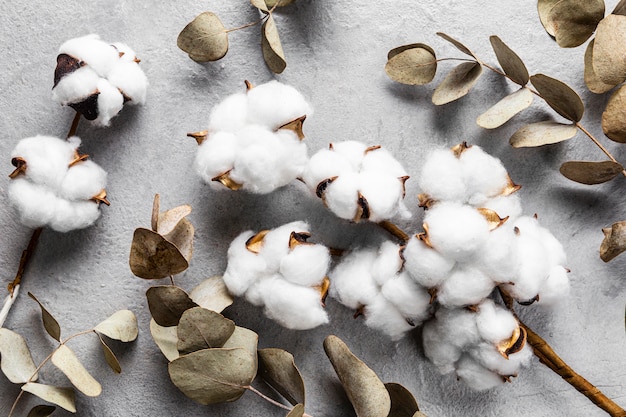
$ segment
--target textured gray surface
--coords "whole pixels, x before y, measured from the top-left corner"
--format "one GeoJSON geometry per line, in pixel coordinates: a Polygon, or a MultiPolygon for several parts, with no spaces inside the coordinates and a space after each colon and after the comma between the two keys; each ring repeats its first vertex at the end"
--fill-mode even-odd
{"type": "MultiPolygon", "coordinates": [[[[49,98],[57,48],[66,39],[94,32],[106,40],[126,42],[137,51],[151,84],[145,107],[124,109],[108,129],[95,129],[85,122],[78,127],[84,151],[109,172],[110,205],[94,227],[64,235],[46,230],[27,273],[22,294],[5,325],[25,336],[39,361],[55,346],[42,330],[36,305],[24,294],[34,292],[61,321],[65,336],[94,325],[118,309],[129,308],[139,316],[140,336],[133,345],[113,344],[125,371],[116,377],[100,357],[98,342],[90,336],[70,342],[105,390],[99,398],[77,397],[78,415],[93,416],[256,416],[283,415],[281,411],[247,393],[238,403],[203,407],[184,397],[169,381],[166,364],[148,332],[149,314],[144,294],[151,283],[132,276],[127,261],[133,229],[148,226],[153,194],[159,192],[164,209],[188,202],[195,209],[190,218],[196,227],[195,256],[188,271],[176,281],[189,290],[206,277],[224,272],[227,245],[241,230],[268,228],[299,218],[309,221],[317,238],[339,248],[357,241],[377,242],[385,235],[374,226],[350,225],[336,219],[296,183],[267,196],[211,191],[190,168],[197,145],[184,134],[205,128],[209,110],[220,98],[242,89],[244,78],[258,84],[274,78],[262,61],[257,27],[230,34],[230,53],[221,61],[200,66],[175,47],[177,33],[198,13],[212,9],[231,28],[258,18],[246,0],[217,2],[59,1],[34,0],[20,4],[4,1],[0,6],[0,39],[3,47],[0,63],[0,153],[6,175],[12,170],[8,156],[18,139],[37,134],[66,135],[74,112],[56,104],[49,98]]],[[[623,201],[624,178],[592,188],[572,184],[559,175],[558,166],[567,159],[599,159],[603,156],[583,137],[544,149],[512,150],[506,140],[523,120],[534,121],[550,114],[540,105],[501,129],[486,132],[475,125],[475,116],[513,88],[494,75],[486,73],[469,97],[438,109],[429,103],[433,86],[409,87],[390,82],[383,70],[388,49],[407,43],[427,42],[443,57],[462,55],[434,34],[441,30],[464,41],[489,63],[496,63],[487,38],[496,33],[523,57],[530,70],[561,78],[582,93],[588,110],[583,123],[600,136],[599,116],[607,99],[586,92],[582,79],[583,48],[560,50],[543,31],[533,2],[391,1],[384,2],[299,0],[277,18],[289,67],[278,79],[298,87],[317,109],[304,126],[311,153],[336,140],[354,139],[389,147],[415,177],[427,151],[437,146],[450,146],[464,140],[480,145],[503,160],[514,180],[522,185],[524,213],[535,213],[566,246],[572,284],[572,296],[555,309],[526,308],[521,316],[577,370],[622,405],[626,405],[626,366],[624,321],[626,254],[606,265],[597,257],[603,227],[626,217],[623,201]]],[[[396,344],[368,329],[344,307],[329,301],[331,324],[305,333],[288,331],[263,318],[260,310],[240,300],[226,312],[239,324],[260,332],[260,347],[280,347],[293,353],[306,381],[308,413],[318,417],[354,415],[321,346],[325,335],[336,333],[386,381],[401,382],[413,392],[428,416],[601,416],[605,414],[537,361],[511,383],[486,393],[474,393],[450,376],[441,377],[423,356],[417,331],[396,344]]],[[[9,177],[0,175],[0,272],[4,285],[12,278],[31,231],[18,224],[5,196],[9,177]]],[[[418,232],[422,214],[416,204],[416,182],[409,180],[407,196],[414,218],[402,224],[407,231],[418,232]]],[[[0,374],[0,415],[5,415],[20,390],[0,374]]],[[[44,381],[63,383],[63,377],[49,365],[41,373],[44,381]]],[[[28,395],[17,409],[22,416],[37,401],[28,395]]],[[[626,148],[610,143],[609,148],[626,161],[626,148]]],[[[451,62],[441,62],[441,69],[451,68],[451,62]]]]}

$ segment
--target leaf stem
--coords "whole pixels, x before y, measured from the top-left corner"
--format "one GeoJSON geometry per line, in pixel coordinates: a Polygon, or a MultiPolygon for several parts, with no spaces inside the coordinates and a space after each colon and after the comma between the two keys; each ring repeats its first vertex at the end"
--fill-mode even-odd
{"type": "Polygon", "coordinates": [[[225,33],[228,33],[234,31],[245,29],[249,27],[255,26],[261,23],[269,18],[274,11],[279,5],[282,1],[283,0],[280,0],[276,2],[276,3],[267,13],[267,14],[260,19],[256,21],[240,26],[235,28],[227,29],[226,28],[225,33]]]}
{"type": "MultiPolygon", "coordinates": [[[[255,388],[251,386],[247,386],[243,387],[249,390],[270,403],[278,407],[288,411],[291,411],[293,408],[279,402],[267,396],[255,388]]],[[[313,417],[309,415],[305,413],[302,417],[313,417]]]]}

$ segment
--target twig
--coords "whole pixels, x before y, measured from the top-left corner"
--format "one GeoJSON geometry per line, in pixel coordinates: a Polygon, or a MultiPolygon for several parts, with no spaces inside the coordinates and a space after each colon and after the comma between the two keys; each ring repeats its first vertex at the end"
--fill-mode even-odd
{"type": "MultiPolygon", "coordinates": [[[[276,406],[285,410],[291,411],[293,408],[283,404],[267,396],[259,391],[255,388],[251,386],[247,386],[243,388],[245,388],[249,390],[257,395],[263,399],[276,406]]],[[[305,413],[304,412],[303,417],[313,417],[309,415],[305,413]]]]}
{"type": "Polygon", "coordinates": [[[408,242],[409,238],[408,234],[407,234],[396,225],[390,222],[385,220],[378,223],[381,227],[399,240],[400,240],[402,244],[406,244],[408,242]]]}

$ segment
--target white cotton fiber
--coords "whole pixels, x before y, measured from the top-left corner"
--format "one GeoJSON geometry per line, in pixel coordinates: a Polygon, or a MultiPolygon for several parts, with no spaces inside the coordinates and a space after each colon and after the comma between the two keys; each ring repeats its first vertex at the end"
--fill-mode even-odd
{"type": "Polygon", "coordinates": [[[194,167],[196,171],[206,183],[217,189],[225,189],[222,184],[212,180],[216,177],[232,169],[235,160],[238,147],[238,140],[236,135],[230,132],[221,131],[211,134],[199,147],[194,162],[194,167]]]}
{"type": "Polygon", "coordinates": [[[360,191],[367,200],[370,213],[369,220],[376,222],[388,219],[394,216],[397,212],[403,196],[403,188],[402,183],[398,178],[391,176],[381,175],[375,172],[363,172],[360,176],[360,191]]]}
{"type": "Polygon", "coordinates": [[[466,186],[463,179],[463,174],[459,160],[450,150],[434,150],[428,157],[422,167],[419,182],[420,189],[431,198],[435,200],[450,201],[458,201],[462,202],[465,200],[466,186]]]}
{"type": "Polygon", "coordinates": [[[457,368],[456,373],[459,379],[463,381],[467,385],[474,390],[479,391],[489,390],[501,385],[504,381],[502,377],[496,373],[489,370],[474,360],[473,358],[466,354],[461,358],[457,364],[457,368]]]}
{"type": "Polygon", "coordinates": [[[351,170],[351,167],[347,159],[337,153],[327,149],[322,149],[312,156],[306,165],[302,175],[302,178],[304,182],[314,194],[317,192],[317,187],[321,182],[340,175],[351,170]]]}
{"type": "Polygon", "coordinates": [[[98,165],[92,161],[87,160],[74,165],[68,169],[66,174],[60,187],[60,195],[64,198],[71,200],[88,200],[99,194],[106,186],[107,173],[98,165]]]}
{"type": "Polygon", "coordinates": [[[55,213],[57,197],[45,187],[33,183],[24,178],[16,178],[9,183],[8,190],[8,196],[11,203],[19,213],[21,223],[30,228],[37,228],[42,227],[50,223],[53,218],[55,213]]]}
{"type": "Polygon", "coordinates": [[[120,63],[114,67],[107,78],[110,83],[118,89],[124,95],[126,99],[130,99],[129,104],[144,104],[146,99],[148,81],[146,76],[139,66],[133,61],[120,62],[120,63]]]}
{"type": "Polygon", "coordinates": [[[96,203],[92,201],[68,201],[57,197],[55,210],[53,218],[49,222],[48,226],[57,231],[62,232],[68,232],[72,230],[85,228],[93,224],[98,219],[100,212],[96,203]]]}
{"type": "Polygon", "coordinates": [[[441,333],[436,320],[431,320],[424,324],[422,334],[422,341],[425,355],[438,369],[440,373],[445,374],[455,371],[454,365],[462,355],[462,350],[457,346],[448,342],[444,334],[441,333]]]}
{"type": "Polygon", "coordinates": [[[570,291],[570,284],[567,271],[562,265],[556,265],[551,268],[548,277],[539,290],[539,304],[544,305],[552,305],[557,303],[568,296],[570,291]]]}
{"type": "Polygon", "coordinates": [[[264,258],[248,250],[245,245],[248,240],[255,234],[251,231],[247,231],[242,233],[231,242],[228,251],[228,264],[223,276],[223,279],[230,293],[236,296],[242,296],[248,289],[252,283],[267,274],[267,265],[264,258]]]}
{"type": "Polygon", "coordinates": [[[381,331],[389,336],[393,341],[397,341],[405,335],[405,333],[415,328],[415,326],[409,323],[399,310],[383,296],[379,295],[366,305],[364,310],[365,320],[365,324],[369,327],[381,331]]]}
{"type": "Polygon", "coordinates": [[[506,170],[499,159],[493,157],[485,152],[479,146],[471,146],[463,151],[459,159],[462,173],[466,187],[466,192],[470,200],[474,194],[481,194],[491,198],[501,194],[509,183],[509,178],[506,170]]]}
{"type": "Polygon", "coordinates": [[[310,229],[307,223],[302,221],[294,221],[273,229],[266,234],[263,239],[263,245],[260,252],[267,263],[269,268],[274,271],[279,271],[281,260],[289,254],[290,250],[289,245],[292,232],[299,233],[308,233],[310,229]]]}
{"type": "Polygon", "coordinates": [[[430,301],[431,297],[427,290],[416,283],[409,277],[407,273],[402,273],[388,280],[381,288],[381,292],[384,297],[395,306],[405,318],[411,319],[414,325],[418,325],[427,317],[430,306],[430,301]]]}
{"type": "Polygon", "coordinates": [[[522,210],[520,198],[517,194],[513,194],[506,196],[498,196],[487,200],[478,206],[496,211],[500,218],[508,218],[507,222],[512,223],[522,215],[522,210]]]}
{"type": "Polygon", "coordinates": [[[353,171],[360,171],[362,167],[361,165],[363,161],[367,147],[364,143],[356,141],[344,141],[340,142],[331,143],[330,147],[332,151],[340,155],[348,161],[353,171]]]}
{"type": "Polygon", "coordinates": [[[384,241],[378,250],[377,257],[372,266],[371,273],[378,285],[383,286],[388,281],[399,273],[403,266],[403,262],[400,253],[400,246],[390,241],[384,241]]]}
{"type": "Polygon", "coordinates": [[[71,162],[74,158],[77,145],[67,142],[55,137],[38,135],[20,140],[11,153],[11,158],[21,158],[26,161],[27,167],[25,174],[27,178],[35,183],[50,187],[56,188],[60,186],[71,162]]]}
{"type": "Polygon", "coordinates": [[[449,275],[456,262],[443,256],[435,250],[429,247],[414,235],[409,241],[403,253],[405,260],[405,268],[414,280],[421,285],[427,288],[432,288],[441,284],[449,275]]]}
{"type": "Polygon", "coordinates": [[[119,58],[122,62],[133,62],[137,59],[135,51],[131,48],[127,44],[119,42],[115,42],[111,44],[118,52],[119,58]]]}
{"type": "Polygon", "coordinates": [[[209,118],[209,124],[208,128],[209,132],[230,132],[234,133],[243,128],[247,125],[247,97],[245,93],[237,93],[226,98],[221,102],[212,108],[209,118]]]}
{"type": "Polygon", "coordinates": [[[271,129],[276,129],[283,125],[300,117],[312,114],[312,108],[306,101],[300,92],[293,87],[274,80],[267,83],[256,86],[247,92],[248,106],[248,119],[250,123],[263,125],[271,129]]]}
{"type": "Polygon", "coordinates": [[[68,40],[59,48],[59,54],[67,54],[87,64],[101,77],[106,77],[119,60],[119,53],[115,47],[101,40],[97,34],[91,34],[85,36],[68,40]]]}
{"type": "Polygon", "coordinates": [[[497,305],[490,299],[487,299],[478,305],[478,311],[476,315],[476,322],[479,333],[483,340],[496,344],[504,340],[510,339],[514,331],[518,326],[517,321],[511,312],[497,305]]]}
{"type": "Polygon", "coordinates": [[[312,287],[320,284],[324,278],[330,264],[330,257],[328,249],[321,245],[314,245],[305,244],[297,246],[281,259],[280,264],[280,274],[288,281],[295,284],[312,287]]]}
{"type": "Polygon", "coordinates": [[[358,207],[358,200],[360,180],[359,175],[351,172],[352,173],[345,173],[337,178],[327,186],[323,197],[326,205],[335,215],[341,218],[349,220],[353,220],[356,215],[358,207]]]}
{"type": "Polygon", "coordinates": [[[98,89],[98,82],[100,78],[96,72],[91,67],[83,66],[70,74],[62,78],[52,90],[52,99],[64,105],[81,102],[90,96],[97,93],[98,89]]]}
{"type": "Polygon", "coordinates": [[[532,355],[532,350],[527,344],[519,352],[509,355],[508,359],[504,357],[498,352],[493,344],[487,343],[482,343],[472,349],[471,356],[484,367],[502,376],[516,376],[523,365],[527,365],[532,355]]]}
{"type": "Polygon", "coordinates": [[[549,259],[544,247],[531,235],[525,234],[520,231],[514,251],[514,259],[518,260],[517,273],[511,281],[513,285],[505,285],[506,290],[518,301],[528,301],[537,296],[540,288],[547,278],[551,267],[549,263],[549,259]]]}
{"type": "Polygon", "coordinates": [[[441,305],[448,307],[459,307],[477,304],[489,295],[495,286],[493,280],[476,268],[465,266],[457,266],[451,273],[449,277],[439,286],[437,294],[437,299],[441,305]]]}
{"type": "Polygon", "coordinates": [[[506,283],[514,280],[518,273],[520,261],[514,251],[518,236],[515,234],[512,224],[507,223],[490,232],[487,240],[484,245],[484,249],[478,252],[472,262],[473,265],[487,275],[497,283],[506,283]]]}
{"type": "Polygon", "coordinates": [[[369,304],[375,299],[379,292],[379,288],[371,274],[371,269],[377,257],[377,252],[372,249],[365,249],[352,252],[344,256],[341,261],[331,272],[329,277],[331,282],[330,295],[349,308],[356,309],[369,304]]]}
{"type": "Polygon", "coordinates": [[[363,157],[361,164],[361,170],[366,171],[383,172],[387,172],[390,176],[394,176],[398,178],[408,176],[406,171],[399,161],[395,159],[391,153],[386,148],[379,147],[379,148],[366,152],[363,157]]]}
{"type": "Polygon", "coordinates": [[[124,98],[118,89],[105,79],[101,78],[98,82],[98,115],[96,119],[94,119],[94,123],[101,126],[108,126],[110,123],[110,119],[119,113],[123,106],[124,102],[124,98]]]}
{"type": "Polygon", "coordinates": [[[481,340],[476,323],[476,314],[464,308],[456,308],[452,309],[444,308],[437,309],[435,319],[438,324],[439,330],[443,337],[445,337],[446,341],[460,348],[464,349],[468,346],[478,344],[481,340]]]}

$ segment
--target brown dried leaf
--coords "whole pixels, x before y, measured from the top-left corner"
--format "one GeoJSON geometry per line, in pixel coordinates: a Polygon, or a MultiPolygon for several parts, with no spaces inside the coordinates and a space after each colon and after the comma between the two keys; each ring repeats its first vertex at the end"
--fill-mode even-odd
{"type": "Polygon", "coordinates": [[[184,219],[188,215],[192,212],[192,207],[189,205],[182,205],[158,214],[157,228],[156,232],[164,236],[172,232],[176,228],[180,221],[184,219]]]}
{"type": "Polygon", "coordinates": [[[603,183],[611,180],[624,170],[624,167],[619,163],[612,161],[602,161],[598,162],[584,161],[569,161],[562,164],[560,168],[560,171],[562,175],[571,180],[582,184],[593,185],[603,183]]]}
{"type": "Polygon", "coordinates": [[[38,378],[37,369],[35,365],[25,339],[17,333],[5,328],[0,327],[0,368],[9,381],[13,383],[24,383],[38,378]]]}
{"type": "Polygon", "coordinates": [[[268,13],[269,11],[268,5],[267,5],[265,0],[250,0],[250,2],[253,6],[257,8],[263,12],[268,13]]]}
{"type": "Polygon", "coordinates": [[[264,59],[269,69],[274,73],[279,74],[283,72],[287,65],[279,35],[273,16],[270,15],[262,26],[262,51],[264,59]]]}
{"type": "Polygon", "coordinates": [[[204,12],[199,15],[182,30],[178,36],[177,44],[180,49],[188,53],[190,58],[198,62],[216,61],[224,57],[228,50],[228,36],[225,27],[217,16],[211,12],[204,12]]]}
{"type": "Polygon", "coordinates": [[[538,0],[537,8],[540,20],[546,31],[550,36],[555,37],[556,28],[553,26],[553,22],[549,18],[550,13],[552,9],[560,0],[538,0]]]}
{"type": "Polygon", "coordinates": [[[387,417],[391,409],[391,398],[385,386],[374,372],[364,363],[353,354],[342,340],[335,336],[331,335],[324,340],[324,349],[334,368],[345,390],[347,395],[355,410],[357,417],[387,417]]]}
{"type": "Polygon", "coordinates": [[[505,97],[477,118],[477,124],[482,127],[488,129],[493,129],[501,126],[517,114],[530,106],[533,100],[533,94],[528,88],[522,87],[521,89],[505,97]]]}
{"type": "Polygon", "coordinates": [[[133,312],[129,310],[119,310],[105,320],[94,327],[94,330],[112,339],[124,342],[130,342],[136,340],[138,333],[137,319],[133,312]]]}
{"type": "Polygon", "coordinates": [[[621,0],[615,7],[613,11],[612,10],[612,14],[619,15],[626,15],[626,0],[621,0]]]}
{"type": "Polygon", "coordinates": [[[233,304],[234,300],[230,294],[221,276],[214,276],[203,281],[191,291],[189,295],[193,301],[197,303],[200,307],[220,313],[227,307],[233,304]]]}
{"type": "Polygon", "coordinates": [[[296,404],[292,409],[287,415],[286,417],[303,417],[305,409],[303,404],[296,404]]]}
{"type": "Polygon", "coordinates": [[[576,126],[572,124],[563,124],[552,121],[544,121],[526,125],[516,131],[510,139],[510,143],[514,148],[527,147],[536,147],[556,143],[573,138],[577,132],[576,126]]]}
{"type": "Polygon", "coordinates": [[[604,0],[563,0],[556,3],[548,15],[548,25],[555,29],[555,39],[559,46],[566,48],[576,47],[584,43],[594,32],[599,22],[604,18],[605,8],[604,0]]]}
{"type": "Polygon", "coordinates": [[[235,330],[235,326],[234,322],[215,312],[201,307],[195,307],[187,310],[183,313],[178,324],[178,336],[177,349],[182,354],[189,353],[208,348],[220,348],[231,336],[235,330]]]}
{"type": "Polygon", "coordinates": [[[396,383],[386,383],[385,386],[391,398],[391,409],[388,417],[413,417],[419,410],[418,404],[411,392],[401,385],[396,383]]]}
{"type": "Polygon", "coordinates": [[[98,333],[98,337],[102,347],[104,356],[106,361],[109,366],[115,373],[120,374],[122,370],[119,362],[114,353],[98,333]]]}
{"type": "Polygon", "coordinates": [[[566,84],[561,81],[542,74],[537,74],[530,77],[531,82],[539,94],[547,103],[551,107],[558,113],[565,118],[574,122],[579,122],[583,116],[584,110],[584,105],[579,95],[566,84]]]}
{"type": "Polygon", "coordinates": [[[193,255],[193,241],[195,230],[191,222],[187,219],[184,218],[179,221],[174,229],[163,237],[175,246],[183,256],[187,262],[190,262],[193,255]]]}
{"type": "Polygon", "coordinates": [[[626,143],[626,86],[622,86],[612,94],[602,115],[602,127],[605,135],[612,140],[621,143],[626,143]]]}
{"type": "Polygon", "coordinates": [[[277,3],[279,8],[280,7],[286,6],[295,2],[295,0],[265,0],[266,3],[269,8],[274,7],[277,3]]]}
{"type": "Polygon", "coordinates": [[[75,392],[73,388],[58,387],[31,382],[24,384],[21,388],[23,391],[28,392],[46,401],[59,406],[72,413],[76,413],[75,400],[75,392]]]}
{"type": "Polygon", "coordinates": [[[57,368],[63,372],[74,386],[85,395],[92,397],[99,396],[102,391],[102,387],[89,373],[84,367],[71,349],[62,343],[52,355],[51,361],[57,368]]]}
{"type": "Polygon", "coordinates": [[[160,195],[157,193],[154,198],[153,202],[153,206],[151,216],[151,227],[152,231],[157,232],[158,232],[158,224],[160,209],[160,195]]]}
{"type": "Polygon", "coordinates": [[[130,268],[134,275],[146,279],[159,279],[173,275],[179,274],[187,269],[189,265],[187,260],[178,248],[159,234],[148,229],[139,228],[134,231],[129,260],[130,268]]]}
{"type": "Polygon", "coordinates": [[[51,337],[60,342],[61,335],[61,331],[59,323],[37,298],[30,292],[28,292],[29,297],[33,299],[40,306],[44,328],[51,337]]]}
{"type": "Polygon", "coordinates": [[[456,100],[468,94],[479,78],[482,73],[482,66],[476,62],[466,62],[459,65],[449,72],[442,82],[435,90],[432,97],[433,104],[438,105],[442,105],[456,100]]]}
{"type": "Polygon", "coordinates": [[[161,326],[169,327],[178,325],[180,318],[186,310],[198,306],[191,299],[184,290],[179,287],[171,285],[165,286],[154,286],[149,288],[146,293],[149,309],[154,320],[161,326]]]}
{"type": "Polygon", "coordinates": [[[592,62],[594,71],[598,77],[603,83],[615,86],[626,80],[626,60],[623,58],[626,54],[626,16],[612,14],[605,17],[598,25],[594,42],[592,62]]]}
{"type": "Polygon", "coordinates": [[[388,61],[385,67],[386,74],[393,80],[400,83],[411,85],[423,85],[431,82],[436,73],[437,67],[436,55],[434,50],[430,46],[420,43],[416,43],[392,49],[388,54],[388,61]]]}
{"type": "Polygon", "coordinates": [[[28,414],[27,417],[49,417],[56,409],[56,407],[47,405],[38,405],[34,407],[33,407],[28,414]]]}
{"type": "Polygon", "coordinates": [[[600,79],[595,72],[593,65],[593,48],[595,43],[595,39],[592,39],[588,44],[585,52],[584,61],[584,79],[586,84],[590,91],[595,93],[600,94],[604,93],[612,89],[614,85],[604,83],[600,79]]]}
{"type": "Polygon", "coordinates": [[[437,32],[436,34],[452,44],[460,51],[478,60],[478,59],[470,49],[459,41],[446,34],[442,32],[437,32]]]}
{"type": "Polygon", "coordinates": [[[512,81],[522,86],[526,85],[529,80],[528,70],[523,62],[516,53],[507,46],[499,37],[494,35],[490,37],[490,41],[498,61],[504,72],[512,81]]]}
{"type": "Polygon", "coordinates": [[[603,228],[604,238],[600,248],[600,257],[604,262],[608,262],[626,250],[626,221],[622,221],[613,224],[610,228],[603,228]]]}
{"type": "Polygon", "coordinates": [[[291,405],[305,404],[305,389],[302,376],[295,364],[294,359],[292,354],[284,350],[275,348],[258,349],[259,369],[259,373],[262,379],[284,397],[291,405]]]}
{"type": "Polygon", "coordinates": [[[258,366],[257,350],[258,344],[258,334],[251,330],[242,327],[236,326],[235,330],[231,336],[221,348],[243,348],[250,353],[253,358],[255,366],[255,370],[258,366]]]}
{"type": "Polygon", "coordinates": [[[153,339],[161,351],[168,360],[172,361],[180,356],[177,346],[178,341],[177,330],[177,326],[166,327],[158,325],[154,319],[151,319],[150,324],[150,331],[153,339]]]}

